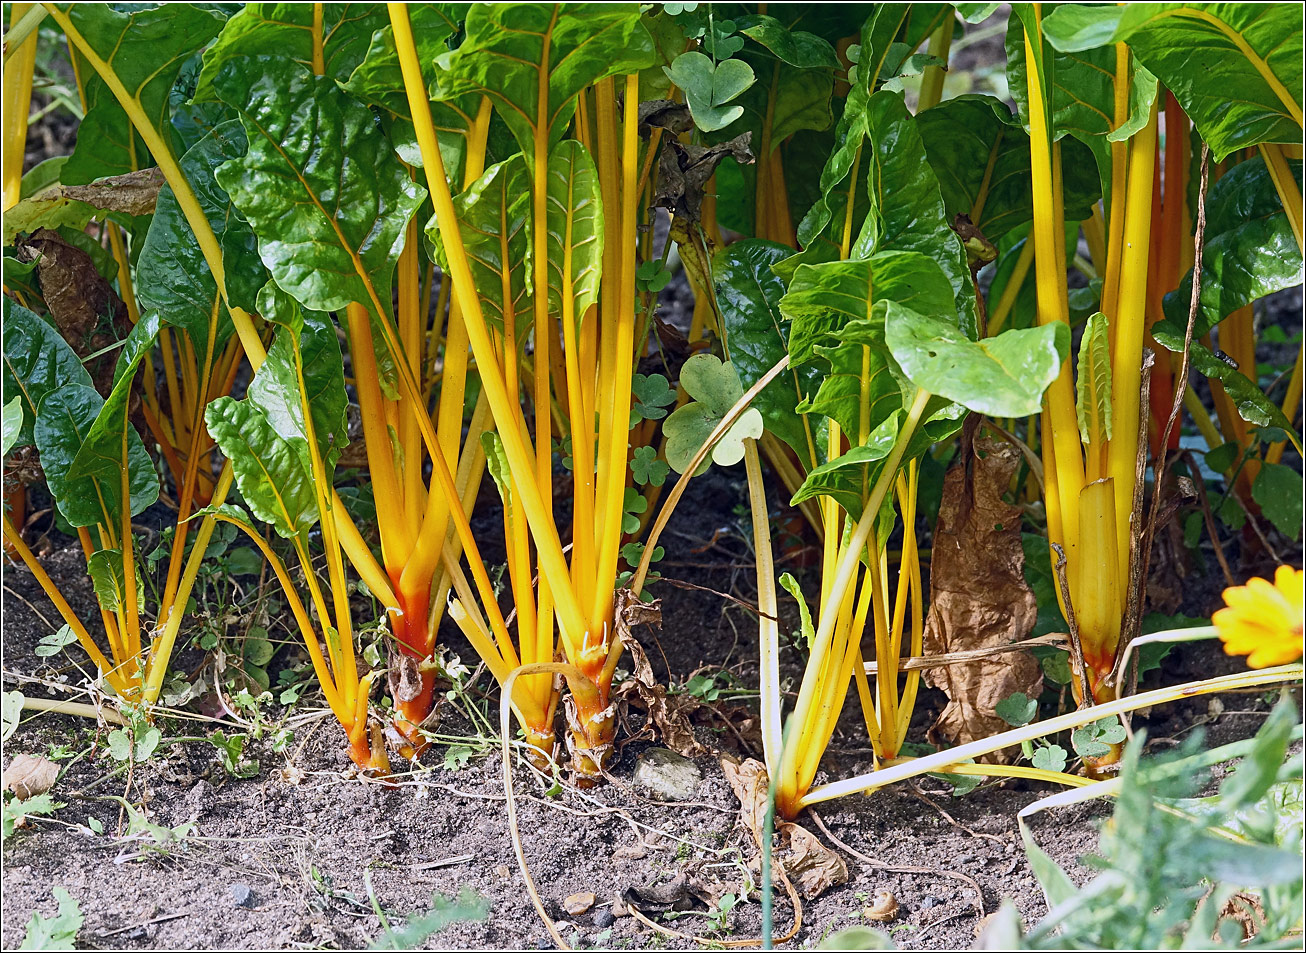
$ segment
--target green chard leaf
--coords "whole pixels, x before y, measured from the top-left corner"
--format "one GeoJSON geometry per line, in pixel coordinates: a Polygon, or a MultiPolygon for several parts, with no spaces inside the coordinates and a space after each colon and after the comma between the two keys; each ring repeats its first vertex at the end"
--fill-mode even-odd
{"type": "MultiPolygon", "coordinates": [[[[1056,140],[1068,135],[1086,145],[1095,157],[1103,197],[1109,207],[1111,183],[1111,141],[1128,137],[1146,122],[1157,94],[1157,78],[1136,60],[1131,58],[1129,117],[1119,130],[1112,130],[1115,111],[1116,50],[1113,45],[1072,51],[1055,49],[1048,42],[1050,15],[1043,20],[1045,36],[1043,55],[1044,83],[1051,85],[1050,110],[1050,127],[1056,140]]],[[[1028,71],[1025,53],[1025,34],[1020,16],[1011,16],[1006,39],[1007,75],[1010,92],[1017,104],[1022,124],[1028,126],[1028,71]]],[[[1063,154],[1063,172],[1071,168],[1063,154]]]]}
{"type": "Polygon", "coordinates": [[[955,305],[947,311],[958,313],[968,336],[975,337],[975,291],[965,252],[946,213],[938,180],[929,162],[915,118],[908,113],[901,95],[883,90],[870,98],[866,109],[871,149],[867,151],[870,207],[849,257],[860,258],[888,250],[915,251],[927,255],[942,269],[952,288],[955,305]]]}
{"type": "MultiPolygon", "coordinates": [[[[579,141],[567,139],[555,146],[550,155],[547,196],[548,260],[548,293],[550,313],[560,315],[570,312],[577,326],[598,299],[603,255],[604,215],[597,169],[589,153],[579,141]],[[569,261],[570,272],[563,271],[569,261]]],[[[529,190],[524,188],[520,191],[524,198],[529,190]]]]}
{"type": "MultiPolygon", "coordinates": [[[[157,310],[169,324],[185,330],[200,360],[208,352],[210,328],[216,313],[217,325],[213,330],[214,357],[234,330],[226,303],[222,300],[211,272],[170,186],[163,186],[137,263],[136,280],[137,297],[143,310],[157,310]]],[[[256,312],[256,293],[268,278],[258,254],[255,236],[247,223],[239,217],[227,193],[217,183],[213,174],[223,162],[244,156],[247,144],[242,126],[236,119],[219,124],[180,157],[180,165],[221,246],[228,293],[237,307],[256,312]]]]}
{"type": "Polygon", "coordinates": [[[465,23],[466,36],[456,50],[441,55],[432,98],[441,101],[455,100],[472,91],[488,96],[525,155],[529,167],[534,166],[534,134],[540,129],[550,148],[561,139],[573,115],[578,93],[602,78],[632,73],[654,64],[654,44],[643,24],[637,4],[577,4],[561,5],[479,4],[469,7],[465,23]],[[547,73],[546,115],[540,115],[540,72],[547,73]]]}
{"type": "Polygon", "coordinates": [[[25,417],[23,407],[23,401],[21,395],[16,395],[3,406],[3,439],[0,448],[0,456],[6,456],[16,444],[25,424],[25,417]]]}
{"type": "MultiPolygon", "coordinates": [[[[465,248],[487,320],[502,332],[505,315],[513,319],[519,349],[525,343],[533,315],[530,293],[533,286],[528,271],[531,243],[529,231],[531,208],[531,188],[523,157],[516,154],[509,159],[491,166],[467,190],[456,196],[454,202],[465,248]]],[[[445,268],[444,250],[438,224],[433,215],[426,225],[426,235],[435,248],[438,263],[445,268]]]]}
{"type": "MultiPolygon", "coordinates": [[[[1194,339],[1189,346],[1190,363],[1194,371],[1213,380],[1219,380],[1242,418],[1259,427],[1276,427],[1293,436],[1296,442],[1296,431],[1279,406],[1267,397],[1260,387],[1237,368],[1219,358],[1209,348],[1194,339]]],[[[1159,321],[1153,328],[1153,336],[1158,343],[1177,354],[1183,350],[1184,338],[1182,333],[1177,333],[1159,321]]]]}
{"type": "MultiPolygon", "coordinates": [[[[1262,156],[1256,155],[1234,166],[1211,185],[1208,197],[1199,308],[1194,325],[1193,338],[1200,337],[1238,308],[1274,292],[1303,283],[1303,256],[1262,156]]],[[[1192,295],[1192,272],[1190,268],[1177,290],[1166,294],[1163,303],[1165,318],[1159,325],[1182,342],[1192,295]]],[[[1300,189],[1302,179],[1302,162],[1287,160],[1300,189]]]]}
{"type": "MultiPolygon", "coordinates": [[[[324,312],[344,309],[351,301],[367,306],[375,328],[383,324],[392,329],[392,288],[395,264],[404,244],[406,225],[423,200],[424,192],[411,178],[376,127],[371,111],[342,92],[335,82],[287,59],[231,59],[214,79],[214,92],[240,114],[250,145],[245,157],[227,161],[217,170],[217,179],[254,230],[262,259],[278,285],[308,309],[324,312]]],[[[376,347],[384,389],[396,394],[394,361],[386,348],[376,347]]],[[[374,336],[379,343],[387,337],[379,331],[374,336]]]]}
{"type": "MultiPolygon", "coordinates": [[[[1033,221],[1029,138],[1020,121],[1001,101],[990,96],[968,95],[948,100],[918,115],[916,122],[930,162],[937,176],[948,219],[964,213],[994,246],[1012,230],[1033,221]]],[[[1100,196],[1100,186],[1090,151],[1077,140],[1063,141],[1062,160],[1066,220],[1078,222],[1090,217],[1093,204],[1100,196]]]]}
{"type": "MultiPolygon", "coordinates": [[[[184,64],[220,32],[225,18],[209,5],[171,4],[125,10],[117,5],[75,3],[58,5],[71,27],[114,72],[129,95],[138,99],[148,121],[170,145],[176,142],[171,122],[172,104],[171,93],[184,64]]],[[[63,184],[76,184],[149,167],[154,162],[127,115],[103,79],[80,54],[76,54],[84,81],[88,110],[79,129],[76,148],[60,173],[63,184]]]]}
{"type": "MultiPolygon", "coordinates": [[[[122,551],[118,549],[104,549],[93,552],[86,563],[100,607],[108,612],[115,612],[125,605],[126,589],[122,551]]],[[[134,567],[136,576],[137,606],[144,605],[145,599],[144,579],[140,571],[140,561],[134,561],[134,567]]]]}
{"type": "Polygon", "coordinates": [[[35,443],[33,432],[39,406],[46,395],[68,384],[78,384],[90,388],[93,380],[76,354],[53,326],[33,312],[5,296],[3,300],[3,387],[5,395],[21,400],[23,424],[16,437],[16,445],[23,446],[35,443]]]}
{"type": "MultiPolygon", "coordinates": [[[[391,25],[389,21],[375,32],[364,57],[343,85],[350,94],[381,111],[383,126],[396,150],[407,165],[420,168],[423,163],[415,132],[391,25]]],[[[408,12],[418,59],[426,88],[433,86],[437,78],[436,57],[448,51],[450,38],[460,30],[468,5],[456,3],[408,4],[408,12]]],[[[479,93],[471,93],[447,102],[431,103],[431,111],[446,172],[455,186],[462,183],[462,169],[467,147],[467,137],[480,101],[479,93]]]]}
{"type": "MultiPolygon", "coordinates": [[[[250,3],[229,19],[214,43],[205,51],[194,97],[199,102],[221,97],[214,90],[216,78],[227,62],[242,56],[271,56],[287,58],[311,70],[314,50],[314,12],[312,3],[250,3]]],[[[331,3],[323,5],[322,55],[325,77],[344,82],[362,62],[376,31],[389,26],[389,18],[382,5],[373,3],[331,3]]]]}
{"type": "Polygon", "coordinates": [[[1264,514],[1280,532],[1294,541],[1300,538],[1303,519],[1303,476],[1289,467],[1280,464],[1262,463],[1252,487],[1252,497],[1264,514]]]}
{"type": "MultiPolygon", "coordinates": [[[[128,419],[129,405],[134,379],[142,361],[146,358],[158,335],[160,320],[157,313],[149,312],[141,317],[126,340],[115,371],[114,384],[109,396],[103,403],[62,479],[76,486],[88,480],[102,488],[118,490],[124,466],[128,466],[132,516],[138,514],[158,499],[158,476],[138,434],[128,419]]],[[[121,501],[121,491],[112,494],[112,500],[121,501]]]]}
{"type": "MultiPolygon", "coordinates": [[[[106,403],[90,385],[77,383],[65,385],[46,394],[40,404],[34,427],[35,443],[40,454],[48,488],[65,519],[73,526],[92,526],[101,522],[117,523],[121,514],[120,472],[115,471],[110,479],[102,480],[97,476],[72,477],[71,470],[106,403]]],[[[132,428],[129,433],[128,456],[131,476],[130,487],[132,513],[140,513],[158,497],[158,478],[143,444],[132,428]]]]}
{"type": "MultiPolygon", "coordinates": [[[[792,255],[792,248],[754,238],[730,244],[714,256],[713,271],[716,298],[724,325],[732,363],[746,389],[752,386],[783,357],[788,348],[790,321],[780,310],[785,291],[785,282],[771,268],[792,255]]],[[[767,429],[785,441],[808,469],[818,464],[805,422],[797,413],[798,404],[819,386],[820,370],[812,363],[788,370],[759,393],[752,404],[762,415],[767,429]]]]}
{"type": "Polygon", "coordinates": [[[949,319],[917,313],[892,301],[886,303],[885,339],[903,373],[918,387],[962,405],[973,411],[995,417],[1019,417],[1039,413],[1043,391],[1055,379],[1070,350],[1070,328],[1061,321],[1037,328],[1004,331],[999,336],[975,342],[964,336],[949,319]]]}
{"type": "Polygon", "coordinates": [[[1111,362],[1108,318],[1098,311],[1088,319],[1081,341],[1078,358],[1076,414],[1083,444],[1110,439],[1112,426],[1111,373],[1111,362]]]}
{"type": "Polygon", "coordinates": [[[1064,5],[1051,12],[1044,22],[1045,37],[1058,49],[1074,53],[1126,41],[1132,52],[1176,97],[1219,161],[1238,149],[1264,142],[1300,143],[1302,125],[1303,11],[1294,5],[1221,3],[1211,4],[1156,3],[1124,6],[1064,5]]]}

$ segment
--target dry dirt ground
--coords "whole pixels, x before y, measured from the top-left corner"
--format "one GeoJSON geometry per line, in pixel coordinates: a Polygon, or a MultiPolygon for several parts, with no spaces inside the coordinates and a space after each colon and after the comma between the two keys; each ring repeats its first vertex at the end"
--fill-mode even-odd
{"type": "MultiPolygon", "coordinates": [[[[433,893],[451,897],[468,890],[487,904],[484,919],[454,924],[425,942],[426,948],[550,947],[519,873],[506,820],[501,762],[490,733],[465,717],[468,704],[494,717],[495,707],[473,687],[452,704],[439,731],[454,743],[435,745],[419,767],[398,760],[389,784],[359,777],[350,768],[338,725],[314,714],[311,694],[288,712],[266,705],[266,730],[245,753],[260,765],[252,778],[233,778],[204,737],[214,726],[178,718],[160,722],[164,740],[152,758],[128,772],[108,755],[105,730],[85,720],[29,713],[4,754],[64,752],[65,771],[53,793],[65,808],[10,837],[3,849],[4,948],[17,947],[33,911],[54,913],[53,886],[63,886],[79,900],[86,919],[79,940],[86,948],[357,948],[369,946],[385,933],[374,903],[394,928],[431,910],[433,893]],[[270,745],[278,724],[294,726],[295,739],[278,752],[270,745]],[[134,814],[175,832],[162,838],[133,823],[134,814]]],[[[651,742],[638,734],[642,712],[629,713],[631,740],[614,758],[610,783],[582,792],[517,764],[515,776],[524,851],[544,901],[572,946],[599,948],[684,948],[688,942],[659,935],[614,904],[628,888],[665,888],[681,875],[701,890],[738,892],[757,853],[718,760],[755,753],[746,708],[755,699],[727,696],[695,712],[696,732],[709,751],[695,760],[702,777],[686,803],[658,803],[632,787],[635,763],[651,742]],[[597,899],[585,913],[567,914],[565,898],[590,891],[597,899]]],[[[810,817],[803,823],[845,857],[851,879],[804,905],[797,943],[813,944],[834,930],[860,923],[879,891],[890,890],[899,906],[898,918],[880,925],[905,949],[960,948],[973,944],[979,919],[1009,898],[1031,923],[1046,910],[1017,834],[1015,814],[1048,790],[1021,784],[987,785],[957,799],[941,781],[924,782],[830,803],[819,816],[838,845],[810,817]]],[[[712,592],[663,586],[664,626],[639,632],[659,677],[683,683],[694,671],[728,669],[744,687],[756,682],[755,624],[747,612],[712,592]]],[[[714,473],[699,480],[668,532],[685,558],[663,564],[663,573],[748,600],[753,597],[750,560],[733,508],[739,490],[731,473],[714,473]]],[[[28,572],[10,567],[4,575],[4,689],[42,693],[22,676],[79,681],[68,655],[39,660],[32,651],[54,617],[28,572]]],[[[1089,873],[1075,859],[1092,849],[1103,808],[1089,806],[1034,823],[1043,848],[1083,879],[1089,873]]],[[[761,926],[757,902],[740,903],[718,920],[698,901],[667,927],[725,941],[757,937],[761,926]]],[[[1223,714],[1206,726],[1211,744],[1249,735],[1268,708],[1260,695],[1223,698],[1223,714]]],[[[870,769],[870,753],[854,717],[845,717],[824,766],[832,778],[870,769]]],[[[1205,647],[1175,654],[1147,685],[1215,674],[1236,664],[1205,647]]],[[[76,608],[91,611],[93,598],[79,552],[68,548],[48,556],[47,565],[76,608]]],[[[1210,717],[1205,700],[1154,714],[1153,744],[1160,747],[1210,717]]],[[[917,715],[917,740],[936,712],[940,696],[926,692],[917,715]]],[[[776,909],[777,934],[789,930],[794,911],[781,896],[776,909]]],[[[288,643],[271,663],[274,671],[299,657],[288,643]]],[[[465,658],[472,655],[451,630],[446,641],[465,658]]],[[[192,649],[182,655],[184,667],[206,657],[192,649]]],[[[797,675],[797,655],[789,652],[785,670],[797,675]]]]}

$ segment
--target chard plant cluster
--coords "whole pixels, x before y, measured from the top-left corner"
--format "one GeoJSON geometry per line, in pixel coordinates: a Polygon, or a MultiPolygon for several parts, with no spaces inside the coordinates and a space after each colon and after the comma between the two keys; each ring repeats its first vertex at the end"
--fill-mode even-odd
{"type": "MultiPolygon", "coordinates": [[[[429,744],[441,623],[450,620],[501,686],[526,743],[544,760],[565,740],[578,777],[601,778],[617,737],[613,682],[631,626],[644,619],[662,532],[688,481],[710,467],[744,464],[757,565],[761,716],[766,771],[779,814],[928,771],[1025,776],[1083,786],[1086,778],[1046,767],[962,764],[965,759],[1188,693],[1300,679],[1296,662],[1130,697],[1124,661],[1139,629],[1157,501],[1174,495],[1184,425],[1208,445],[1195,479],[1226,490],[1218,512],[1253,548],[1268,528],[1295,539],[1300,531],[1302,356],[1280,377],[1257,369],[1255,301],[1302,281],[1301,11],[1288,4],[1013,5],[1005,39],[1010,99],[950,90],[952,48],[998,5],[289,4],[120,6],[14,3],[5,45],[4,454],[38,461],[61,522],[80,541],[99,604],[98,620],[75,613],[25,539],[21,485],[6,497],[7,550],[34,574],[97,671],[99,687],[125,705],[156,706],[217,524],[241,529],[279,585],[323,695],[359,768],[384,774],[392,753],[416,758],[429,744]],[[970,419],[1020,445],[1026,461],[1008,489],[1048,541],[1079,711],[921,759],[907,755],[931,605],[923,493],[970,419]],[[41,30],[66,44],[84,114],[75,150],[22,174],[35,45],[41,30]],[[816,584],[805,589],[774,554],[767,482],[781,488],[819,550],[816,584]],[[875,754],[875,772],[817,787],[815,778],[851,692],[875,754]],[[789,700],[781,679],[778,585],[798,601],[805,666],[789,700]],[[121,332],[98,376],[68,314],[119,309],[121,332]],[[174,527],[158,579],[146,572],[135,518],[165,500],[174,527]],[[673,330],[658,314],[659,294],[679,267],[694,298],[688,329],[673,330]],[[365,661],[361,591],[382,608],[389,637],[385,666],[365,661]]],[[[1085,759],[1096,772],[1121,757],[1115,743],[1085,759]]]]}

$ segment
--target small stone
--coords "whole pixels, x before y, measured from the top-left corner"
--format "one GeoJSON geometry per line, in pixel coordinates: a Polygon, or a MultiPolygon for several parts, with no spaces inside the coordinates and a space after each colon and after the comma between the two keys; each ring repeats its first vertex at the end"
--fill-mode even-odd
{"type": "Polygon", "coordinates": [[[594,924],[597,928],[602,929],[612,926],[615,921],[615,916],[611,910],[607,908],[600,908],[594,915],[593,920],[594,924]]]}
{"type": "Polygon", "coordinates": [[[235,883],[230,886],[230,892],[235,906],[241,908],[250,909],[255,906],[253,891],[247,884],[241,883],[235,883]]]}
{"type": "Polygon", "coordinates": [[[596,900],[595,894],[591,892],[580,892],[569,896],[563,901],[563,906],[568,915],[575,916],[586,913],[594,904],[596,900]]]}
{"type": "Polygon", "coordinates": [[[937,896],[931,894],[927,894],[922,898],[921,905],[922,909],[931,909],[940,905],[943,904],[943,900],[937,896]]]}
{"type": "Polygon", "coordinates": [[[535,937],[533,941],[533,948],[543,950],[555,949],[555,944],[552,938],[549,934],[545,933],[535,937]]]}
{"type": "Polygon", "coordinates": [[[495,872],[500,881],[508,881],[510,878],[510,871],[508,867],[504,865],[500,865],[495,868],[495,872]]]}
{"type": "Polygon", "coordinates": [[[621,899],[618,897],[612,901],[610,909],[614,917],[623,917],[630,916],[629,910],[621,899]]]}
{"type": "Polygon", "coordinates": [[[635,771],[634,786],[657,799],[671,801],[686,801],[692,799],[702,774],[691,760],[665,748],[650,748],[639,756],[635,771]]]}

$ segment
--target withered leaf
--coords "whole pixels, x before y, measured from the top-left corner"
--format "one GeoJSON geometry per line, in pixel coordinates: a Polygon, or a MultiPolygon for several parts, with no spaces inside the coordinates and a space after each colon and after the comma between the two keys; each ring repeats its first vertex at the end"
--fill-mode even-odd
{"type": "MultiPolygon", "coordinates": [[[[1020,509],[1002,500],[1019,465],[1021,451],[1001,440],[976,437],[979,418],[972,417],[962,431],[958,459],[945,476],[931,563],[931,602],[924,635],[925,653],[931,655],[1003,645],[1026,638],[1035,624],[1038,604],[1024,577],[1020,509]]],[[[964,743],[1000,732],[1008,726],[995,712],[997,704],[1016,691],[1036,699],[1042,688],[1042,673],[1036,660],[1026,652],[1012,652],[972,662],[925,670],[925,680],[948,695],[949,701],[928,733],[933,743],[964,743]]]]}
{"type": "Polygon", "coordinates": [[[675,136],[693,129],[693,120],[687,105],[673,100],[661,99],[641,102],[639,108],[639,118],[640,134],[646,138],[650,135],[652,127],[660,127],[675,136]]]}
{"type": "Polygon", "coordinates": [[[100,179],[88,184],[71,186],[58,185],[44,191],[36,199],[65,198],[83,202],[100,210],[120,212],[133,216],[139,216],[153,213],[161,187],[165,184],[165,178],[158,167],[145,169],[100,179]]]}
{"type": "Polygon", "coordinates": [[[691,223],[700,222],[705,185],[719,164],[728,156],[743,164],[753,163],[754,159],[750,149],[751,135],[751,130],[727,141],[707,147],[682,143],[673,137],[664,136],[661,148],[658,179],[653,205],[671,210],[676,217],[691,223]]]}
{"type": "MultiPolygon", "coordinates": [[[[42,293],[54,325],[76,354],[83,359],[126,338],[131,329],[125,305],[109,283],[98,272],[92,259],[86,252],[67,242],[56,231],[42,228],[35,232],[19,246],[19,258],[36,262],[42,293]]],[[[100,356],[87,365],[97,391],[106,397],[110,391],[117,354],[112,352],[100,356]]]]}
{"type": "Polygon", "coordinates": [[[660,599],[649,603],[641,602],[627,587],[617,591],[614,598],[614,627],[616,635],[632,657],[632,675],[617,688],[614,694],[617,699],[646,709],[650,723],[666,747],[688,758],[702,753],[704,749],[694,736],[688,713],[699,704],[690,696],[671,696],[654,675],[646,653],[632,632],[634,626],[640,624],[661,625],[660,599]]]}
{"type": "Polygon", "coordinates": [[[25,800],[48,792],[53,786],[58,777],[60,769],[57,764],[41,756],[19,754],[13,758],[3,774],[3,787],[13,793],[18,800],[25,800]]]}
{"type": "MultiPolygon", "coordinates": [[[[793,882],[802,898],[809,899],[819,896],[831,887],[846,882],[849,878],[848,868],[842,856],[826,846],[801,825],[776,819],[774,829],[779,838],[779,848],[773,853],[773,861],[793,882]]],[[[751,758],[741,764],[725,758],[720,764],[726,777],[741,804],[740,817],[759,845],[763,842],[767,798],[768,778],[764,764],[751,758]]]]}

